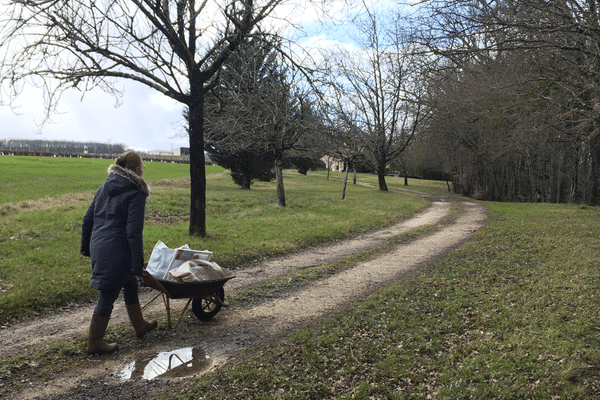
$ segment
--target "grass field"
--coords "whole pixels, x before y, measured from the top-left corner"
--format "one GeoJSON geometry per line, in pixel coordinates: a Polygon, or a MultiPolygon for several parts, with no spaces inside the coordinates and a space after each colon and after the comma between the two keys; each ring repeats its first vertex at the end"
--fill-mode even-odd
{"type": "MultiPolygon", "coordinates": [[[[277,207],[275,183],[256,182],[250,190],[240,190],[219,167],[210,167],[207,182],[207,238],[201,239],[188,236],[189,194],[188,166],[178,164],[146,163],[145,177],[152,188],[152,196],[147,199],[144,235],[145,256],[147,260],[158,239],[173,248],[188,244],[191,248],[214,251],[214,260],[224,267],[235,269],[251,260],[281,254],[378,227],[411,214],[426,206],[426,201],[416,196],[398,193],[382,193],[375,189],[357,185],[351,188],[345,201],[340,201],[341,183],[322,174],[301,175],[286,171],[285,186],[288,207],[277,207]]],[[[110,160],[20,157],[0,156],[0,165],[9,167],[0,180],[0,193],[9,192],[0,203],[0,291],[0,322],[39,311],[68,304],[95,300],[97,293],[89,288],[91,269],[89,259],[81,256],[79,250],[82,218],[98,186],[104,181],[110,160]]]]}
{"type": "MultiPolygon", "coordinates": [[[[224,367],[199,378],[184,381],[166,389],[159,399],[600,399],[600,208],[575,205],[543,204],[485,203],[489,210],[488,222],[473,240],[452,253],[421,268],[418,272],[314,326],[309,326],[285,340],[249,352],[245,362],[224,367]]],[[[259,255],[275,254],[384,224],[397,217],[415,212],[426,205],[419,198],[398,192],[382,193],[367,187],[350,185],[346,200],[340,203],[341,174],[332,174],[329,181],[324,173],[311,173],[305,177],[286,170],[285,181],[289,207],[283,210],[276,206],[275,184],[257,183],[250,192],[237,189],[227,175],[211,175],[208,180],[209,238],[201,241],[186,237],[187,178],[164,177],[164,181],[150,182],[155,191],[148,202],[145,244],[148,255],[155,240],[168,237],[167,244],[174,247],[188,241],[191,247],[215,249],[215,259],[230,268],[259,255]],[[300,236],[280,236],[270,231],[298,231],[300,236]]],[[[81,199],[67,204],[63,202],[42,211],[6,212],[0,220],[0,284],[3,288],[17,278],[21,287],[31,285],[23,296],[32,309],[88,299],[89,261],[78,256],[79,223],[89,200],[81,199]],[[47,296],[44,304],[31,302],[40,292],[47,296]],[[65,241],[60,250],[46,250],[46,246],[65,241]],[[58,270],[72,264],[67,275],[58,270]]],[[[445,183],[411,180],[408,188],[437,195],[447,194],[445,183]]],[[[83,356],[56,350],[48,349],[52,364],[83,356]]],[[[0,299],[8,301],[1,306],[6,318],[15,299],[12,286],[0,299]]],[[[12,204],[0,203],[0,210],[24,210],[12,204]]],[[[376,177],[360,175],[358,181],[376,184],[376,177]]],[[[389,187],[402,186],[401,178],[388,178],[389,187]]],[[[44,363],[35,355],[26,364],[44,363]]]]}
{"type": "MultiPolygon", "coordinates": [[[[0,204],[55,196],[94,190],[106,180],[106,170],[114,160],[98,159],[32,157],[22,157],[0,156],[0,169],[2,173],[0,180],[0,204]]],[[[153,180],[189,176],[189,165],[182,164],[152,163],[147,163],[146,176],[153,180]]]]}

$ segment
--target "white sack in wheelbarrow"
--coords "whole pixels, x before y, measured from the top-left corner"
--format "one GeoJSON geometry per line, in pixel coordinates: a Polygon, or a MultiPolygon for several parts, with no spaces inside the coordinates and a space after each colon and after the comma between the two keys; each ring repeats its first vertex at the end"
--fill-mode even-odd
{"type": "Polygon", "coordinates": [[[195,259],[209,261],[212,256],[212,252],[206,250],[204,251],[193,250],[186,244],[176,249],[169,249],[162,241],[158,241],[153,250],[146,268],[147,272],[158,279],[168,279],[168,274],[169,270],[175,269],[188,260],[195,259]]]}
{"type": "Polygon", "coordinates": [[[169,276],[174,280],[180,282],[193,283],[197,282],[217,280],[225,278],[225,273],[219,265],[213,262],[198,260],[189,260],[180,265],[178,268],[169,271],[169,276]]]}

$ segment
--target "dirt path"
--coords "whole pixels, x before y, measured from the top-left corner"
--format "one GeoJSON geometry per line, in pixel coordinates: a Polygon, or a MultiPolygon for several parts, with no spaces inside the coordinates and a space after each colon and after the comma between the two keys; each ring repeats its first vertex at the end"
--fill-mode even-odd
{"type": "MultiPolygon", "coordinates": [[[[274,340],[282,334],[338,311],[353,301],[366,297],[377,289],[400,279],[402,275],[420,265],[452,250],[470,238],[475,231],[483,226],[486,216],[485,208],[473,202],[462,201],[460,213],[455,221],[433,234],[396,247],[393,251],[312,284],[308,287],[249,308],[225,307],[209,324],[190,319],[172,331],[157,331],[131,345],[123,347],[115,354],[93,358],[97,366],[80,371],[68,371],[53,377],[40,386],[38,382],[24,380],[22,389],[15,398],[23,399],[60,398],[91,398],[117,394],[134,398],[143,398],[160,386],[162,379],[122,382],[121,371],[133,360],[140,356],[186,347],[200,347],[208,354],[213,365],[218,365],[247,348],[274,340]]],[[[409,219],[384,229],[347,240],[262,263],[248,269],[236,271],[236,277],[225,285],[226,294],[231,294],[273,278],[285,275],[303,268],[324,264],[333,260],[368,249],[394,236],[417,227],[438,224],[450,211],[450,203],[444,200],[433,200],[430,207],[409,219]]],[[[33,319],[0,330],[0,358],[33,352],[51,341],[65,341],[86,336],[87,326],[93,306],[88,306],[54,315],[33,319]]],[[[120,301],[115,307],[110,325],[129,325],[124,307],[120,301]]],[[[160,301],[146,311],[148,316],[165,317],[165,308],[160,301]]],[[[0,398],[10,398],[18,393],[0,386],[0,398]]],[[[141,298],[151,295],[145,292],[141,298]]],[[[174,308],[183,306],[177,303],[174,308]]]]}

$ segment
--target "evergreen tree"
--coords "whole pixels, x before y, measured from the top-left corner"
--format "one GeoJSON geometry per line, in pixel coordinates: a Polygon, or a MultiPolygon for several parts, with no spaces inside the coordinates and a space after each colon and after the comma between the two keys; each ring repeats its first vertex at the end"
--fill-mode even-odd
{"type": "Polygon", "coordinates": [[[256,40],[249,40],[241,46],[238,53],[230,57],[219,77],[219,82],[206,98],[205,130],[206,134],[205,149],[213,160],[222,167],[230,169],[233,180],[244,189],[249,189],[253,180],[269,181],[274,178],[273,168],[274,164],[274,156],[264,149],[257,148],[252,140],[246,140],[256,130],[261,128],[254,117],[261,114],[262,102],[256,98],[262,94],[265,82],[269,81],[277,69],[276,54],[271,44],[256,40]]]}

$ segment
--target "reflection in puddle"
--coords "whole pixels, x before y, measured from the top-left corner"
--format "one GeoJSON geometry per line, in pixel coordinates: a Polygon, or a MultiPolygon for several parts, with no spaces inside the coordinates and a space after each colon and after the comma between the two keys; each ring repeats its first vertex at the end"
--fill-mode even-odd
{"type": "Polygon", "coordinates": [[[211,363],[210,359],[205,353],[203,349],[198,347],[188,347],[145,357],[134,361],[125,367],[121,374],[121,379],[125,380],[130,379],[137,379],[141,378],[149,380],[159,377],[171,378],[188,376],[208,369],[211,363]]]}

